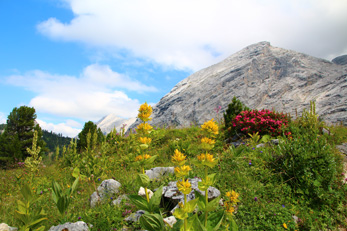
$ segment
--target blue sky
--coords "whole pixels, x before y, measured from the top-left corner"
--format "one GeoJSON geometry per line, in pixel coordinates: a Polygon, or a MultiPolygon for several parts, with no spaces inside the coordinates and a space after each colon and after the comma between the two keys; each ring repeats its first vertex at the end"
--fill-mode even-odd
{"type": "Polygon", "coordinates": [[[102,0],[0,0],[0,94],[1,98],[0,111],[0,123],[5,123],[7,117],[14,107],[25,105],[35,107],[39,124],[44,129],[72,137],[78,134],[86,121],[98,121],[101,117],[112,113],[124,118],[135,117],[140,104],[146,101],[154,105],[180,81],[196,71],[220,61],[247,46],[262,41],[269,41],[274,46],[290,49],[330,60],[338,55],[347,54],[347,0],[246,0],[242,1],[230,0],[102,0]]]}

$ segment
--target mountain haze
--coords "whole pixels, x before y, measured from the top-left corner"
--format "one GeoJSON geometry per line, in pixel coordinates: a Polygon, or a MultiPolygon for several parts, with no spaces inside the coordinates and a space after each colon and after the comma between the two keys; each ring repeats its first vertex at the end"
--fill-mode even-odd
{"type": "Polygon", "coordinates": [[[136,120],[136,118],[125,119],[117,117],[116,115],[112,114],[106,116],[101,119],[96,123],[97,127],[101,129],[101,130],[104,134],[108,134],[110,132],[114,129],[115,129],[119,132],[123,126],[125,130],[126,131],[136,120]]]}
{"type": "MultiPolygon", "coordinates": [[[[347,66],[342,62],[335,63],[297,52],[271,46],[269,42],[261,42],[249,46],[225,59],[221,62],[196,72],[180,82],[154,106],[151,124],[159,126],[169,125],[178,126],[188,126],[192,123],[200,124],[217,116],[214,109],[220,106],[223,113],[234,96],[238,97],[245,105],[251,108],[260,109],[266,108],[289,113],[295,117],[296,109],[300,113],[305,108],[309,109],[309,101],[316,100],[316,112],[326,121],[332,123],[341,122],[347,125],[347,66]]],[[[132,127],[139,123],[138,120],[132,127]]]]}

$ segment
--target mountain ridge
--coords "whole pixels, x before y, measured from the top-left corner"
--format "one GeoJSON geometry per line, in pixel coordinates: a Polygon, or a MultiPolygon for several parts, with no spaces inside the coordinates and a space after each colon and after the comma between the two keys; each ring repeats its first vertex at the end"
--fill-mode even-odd
{"type": "MultiPolygon", "coordinates": [[[[303,109],[308,107],[311,100],[316,101],[317,113],[326,121],[332,123],[341,122],[347,124],[347,107],[346,103],[347,91],[347,66],[338,64],[291,50],[271,46],[269,42],[260,42],[246,47],[218,63],[194,73],[181,81],[153,107],[153,118],[150,124],[158,126],[188,126],[192,123],[200,124],[216,116],[214,108],[221,106],[221,112],[225,111],[234,95],[250,108],[259,109],[267,108],[285,112],[295,115],[296,111],[301,113],[303,109]]],[[[140,122],[138,121],[130,127],[134,127],[140,122]]]]}

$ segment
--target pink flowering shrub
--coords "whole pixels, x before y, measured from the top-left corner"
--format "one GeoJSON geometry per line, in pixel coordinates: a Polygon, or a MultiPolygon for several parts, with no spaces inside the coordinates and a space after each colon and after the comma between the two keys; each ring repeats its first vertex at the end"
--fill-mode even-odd
{"type": "MultiPolygon", "coordinates": [[[[288,124],[289,118],[286,114],[274,112],[266,109],[262,109],[264,110],[259,110],[243,111],[238,115],[231,121],[232,127],[236,132],[245,134],[245,135],[254,133],[259,132],[259,135],[264,135],[269,134],[267,135],[275,136],[282,135],[282,133],[286,128],[288,124]]],[[[287,132],[286,135],[290,135],[287,132]]]]}

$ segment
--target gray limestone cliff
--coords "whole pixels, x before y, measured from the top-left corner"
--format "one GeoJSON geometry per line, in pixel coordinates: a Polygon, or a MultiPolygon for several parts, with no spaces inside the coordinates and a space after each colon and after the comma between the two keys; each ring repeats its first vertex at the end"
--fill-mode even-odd
{"type": "Polygon", "coordinates": [[[261,42],[249,46],[229,57],[221,62],[201,70],[193,74],[180,82],[154,106],[151,124],[159,126],[188,126],[192,123],[200,124],[217,116],[214,108],[221,106],[219,118],[223,118],[222,114],[234,96],[238,97],[244,104],[251,108],[258,109],[266,108],[289,113],[295,117],[296,111],[301,113],[304,108],[309,108],[309,101],[316,100],[316,110],[322,119],[331,123],[341,122],[347,125],[347,66],[334,63],[326,60],[313,57],[297,52],[271,46],[269,42],[261,42]]]}

